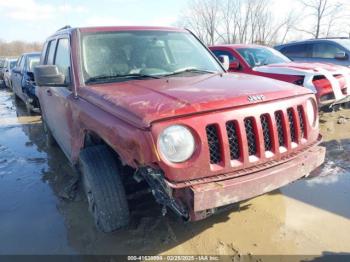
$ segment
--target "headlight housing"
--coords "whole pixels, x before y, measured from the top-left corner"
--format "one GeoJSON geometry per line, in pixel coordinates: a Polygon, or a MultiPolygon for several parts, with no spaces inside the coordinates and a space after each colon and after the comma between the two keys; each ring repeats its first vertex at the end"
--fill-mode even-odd
{"type": "Polygon", "coordinates": [[[317,115],[316,109],[316,105],[314,100],[310,98],[306,102],[306,111],[307,117],[309,124],[313,127],[315,127],[317,117],[316,113],[317,115]]]}
{"type": "Polygon", "coordinates": [[[165,128],[159,136],[158,141],[158,147],[159,151],[163,158],[169,161],[174,163],[178,163],[183,162],[189,159],[193,154],[195,150],[195,141],[193,136],[191,132],[187,127],[180,125],[173,125],[165,128]]]}

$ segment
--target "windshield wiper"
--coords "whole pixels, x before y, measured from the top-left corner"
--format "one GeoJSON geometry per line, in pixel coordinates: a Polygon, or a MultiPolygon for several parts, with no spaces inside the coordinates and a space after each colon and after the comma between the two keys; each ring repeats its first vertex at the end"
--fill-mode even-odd
{"type": "Polygon", "coordinates": [[[196,68],[192,68],[192,67],[190,68],[186,68],[177,70],[169,74],[164,75],[162,75],[166,77],[167,76],[171,76],[185,73],[189,72],[198,73],[204,73],[213,74],[218,72],[214,71],[206,70],[196,68]]]}
{"type": "Polygon", "coordinates": [[[160,79],[160,77],[159,76],[143,74],[135,73],[137,74],[114,75],[101,75],[93,77],[88,78],[85,82],[85,83],[100,82],[107,82],[112,81],[116,79],[131,78],[145,78],[160,79]]]}

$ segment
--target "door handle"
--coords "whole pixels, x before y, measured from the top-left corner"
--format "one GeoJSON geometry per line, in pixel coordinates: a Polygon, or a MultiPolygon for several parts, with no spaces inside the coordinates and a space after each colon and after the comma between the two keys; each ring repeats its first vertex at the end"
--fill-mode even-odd
{"type": "Polygon", "coordinates": [[[52,96],[52,94],[51,90],[47,89],[46,92],[48,96],[52,96]]]}

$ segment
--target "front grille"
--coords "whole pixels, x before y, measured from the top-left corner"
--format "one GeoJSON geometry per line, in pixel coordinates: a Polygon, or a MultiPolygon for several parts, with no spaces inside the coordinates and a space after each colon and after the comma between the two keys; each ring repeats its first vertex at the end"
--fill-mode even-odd
{"type": "Polygon", "coordinates": [[[292,142],[297,142],[297,138],[295,122],[293,111],[292,107],[287,110],[289,126],[290,130],[290,137],[292,142]]]}
{"type": "Polygon", "coordinates": [[[269,125],[268,114],[264,114],[262,115],[261,115],[260,119],[263,132],[264,140],[264,145],[265,151],[271,151],[272,149],[272,138],[271,129],[269,125]]]}
{"type": "MultiPolygon", "coordinates": [[[[215,164],[226,165],[226,161],[231,160],[250,161],[245,159],[246,155],[260,157],[264,157],[264,153],[270,151],[274,153],[279,152],[279,146],[291,149],[290,141],[298,144],[300,137],[307,138],[304,109],[302,105],[297,106],[287,108],[285,112],[283,108],[270,113],[264,113],[259,116],[248,116],[243,119],[234,119],[228,120],[225,124],[226,132],[220,128],[221,124],[214,123],[206,126],[206,133],[208,141],[209,155],[211,164],[215,164]],[[241,132],[246,135],[246,141],[241,140],[241,132]],[[223,146],[230,147],[226,150],[223,146]],[[260,147],[260,142],[263,145],[260,147]],[[225,155],[227,151],[227,158],[225,155]],[[290,135],[290,140],[288,138],[290,135]]],[[[266,154],[265,157],[272,159],[273,154],[266,154]]],[[[281,154],[287,151],[282,149],[281,154]]]]}
{"type": "Polygon", "coordinates": [[[254,122],[253,118],[246,118],[244,121],[245,128],[246,132],[248,147],[248,151],[249,155],[256,155],[257,151],[256,136],[254,128],[254,122]]]}
{"type": "Polygon", "coordinates": [[[230,157],[232,160],[237,159],[239,159],[240,155],[239,141],[238,134],[237,126],[236,122],[232,121],[230,121],[226,123],[226,128],[228,139],[230,151],[230,157]]]}
{"type": "Polygon", "coordinates": [[[219,138],[218,133],[217,126],[213,124],[214,125],[209,125],[206,127],[206,131],[209,148],[210,158],[210,163],[212,164],[216,164],[220,162],[221,160],[221,150],[219,138]]]}
{"type": "Polygon", "coordinates": [[[282,112],[280,111],[276,111],[278,112],[275,112],[276,125],[277,127],[278,137],[279,145],[282,146],[286,146],[285,135],[284,136],[283,123],[283,119],[282,112]]]}
{"type": "Polygon", "coordinates": [[[298,106],[297,108],[299,120],[300,126],[301,138],[305,138],[305,134],[306,134],[305,130],[305,126],[304,117],[303,110],[302,106],[298,106]]]}

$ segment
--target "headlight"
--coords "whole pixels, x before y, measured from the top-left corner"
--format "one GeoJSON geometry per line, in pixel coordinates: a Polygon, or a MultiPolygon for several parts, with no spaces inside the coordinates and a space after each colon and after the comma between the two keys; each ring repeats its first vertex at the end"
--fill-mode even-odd
{"type": "Polygon", "coordinates": [[[158,147],[161,155],[166,159],[171,162],[177,163],[186,161],[191,157],[194,152],[195,148],[195,143],[194,138],[192,134],[189,129],[183,126],[179,125],[173,125],[163,130],[158,139],[158,147]]]}
{"type": "Polygon", "coordinates": [[[314,100],[312,99],[308,99],[306,103],[306,111],[308,120],[310,125],[313,127],[315,126],[316,118],[316,105],[314,100]]]}

